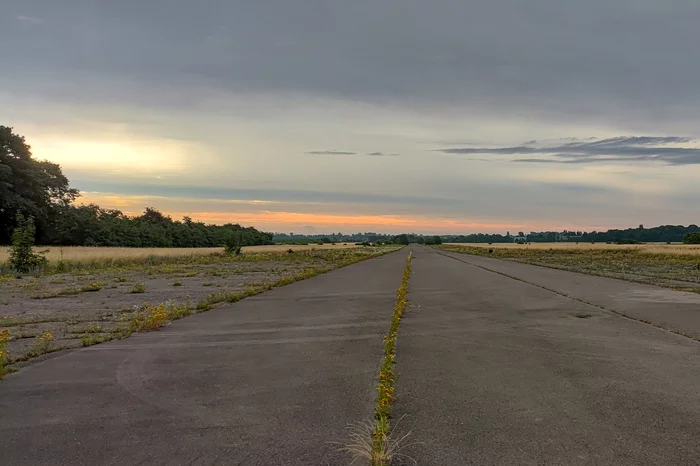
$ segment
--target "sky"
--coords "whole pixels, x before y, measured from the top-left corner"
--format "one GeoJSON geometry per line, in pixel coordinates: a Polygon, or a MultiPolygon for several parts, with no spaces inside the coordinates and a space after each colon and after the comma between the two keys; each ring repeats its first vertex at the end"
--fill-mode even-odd
{"type": "Polygon", "coordinates": [[[0,41],[3,45],[3,64],[0,73],[0,122],[26,137],[36,158],[58,162],[86,202],[135,214],[151,205],[177,218],[187,215],[211,223],[235,222],[277,232],[316,233],[368,231],[434,234],[585,229],[700,223],[700,4],[697,0],[480,0],[246,0],[0,0],[0,41]]]}

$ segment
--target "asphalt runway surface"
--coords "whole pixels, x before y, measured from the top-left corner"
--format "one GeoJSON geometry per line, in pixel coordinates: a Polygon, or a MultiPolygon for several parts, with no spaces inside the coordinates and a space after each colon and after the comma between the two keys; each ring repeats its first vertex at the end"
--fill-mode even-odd
{"type": "MultiPolygon", "coordinates": [[[[396,370],[398,377],[392,421],[398,432],[411,434],[396,464],[443,465],[495,465],[700,464],[700,342],[656,327],[676,328],[690,335],[700,334],[700,295],[510,262],[445,252],[411,245],[414,255],[408,307],[399,331],[396,370]]],[[[351,457],[337,449],[348,441],[347,423],[372,419],[378,371],[382,356],[382,336],[388,329],[408,250],[404,249],[178,321],[158,331],[61,354],[32,365],[0,382],[0,465],[192,464],[273,465],[345,465],[351,457]]]]}
{"type": "MultiPolygon", "coordinates": [[[[697,331],[700,295],[492,259],[437,251],[415,246],[408,309],[401,325],[397,347],[398,397],[393,414],[401,433],[412,433],[403,452],[421,465],[642,465],[700,465],[700,342],[613,313],[598,306],[617,307],[636,317],[664,323],[672,314],[675,327],[697,331]]],[[[393,464],[415,464],[406,458],[393,464]]]]}

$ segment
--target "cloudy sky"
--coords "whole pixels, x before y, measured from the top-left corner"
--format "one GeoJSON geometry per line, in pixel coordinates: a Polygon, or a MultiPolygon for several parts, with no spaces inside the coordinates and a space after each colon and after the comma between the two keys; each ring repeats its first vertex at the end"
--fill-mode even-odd
{"type": "Polygon", "coordinates": [[[85,201],[134,213],[152,205],[178,217],[185,215],[211,222],[235,221],[278,232],[380,231],[438,233],[519,230],[582,229],[700,223],[700,3],[696,0],[479,0],[201,0],[0,0],[0,42],[3,46],[0,80],[0,122],[27,137],[36,157],[59,162],[85,201]]]}

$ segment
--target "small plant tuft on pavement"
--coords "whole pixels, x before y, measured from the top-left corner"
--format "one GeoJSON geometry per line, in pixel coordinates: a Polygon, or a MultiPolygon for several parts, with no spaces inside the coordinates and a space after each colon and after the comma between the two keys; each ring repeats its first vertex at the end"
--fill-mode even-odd
{"type": "Polygon", "coordinates": [[[49,331],[45,331],[42,335],[36,337],[35,340],[29,349],[27,353],[27,357],[32,358],[40,356],[44,354],[49,353],[56,350],[55,340],[53,335],[49,331]]]}
{"type": "Polygon", "coordinates": [[[130,292],[130,293],[135,294],[141,294],[146,292],[146,284],[144,283],[139,283],[134,285],[130,292]]]}

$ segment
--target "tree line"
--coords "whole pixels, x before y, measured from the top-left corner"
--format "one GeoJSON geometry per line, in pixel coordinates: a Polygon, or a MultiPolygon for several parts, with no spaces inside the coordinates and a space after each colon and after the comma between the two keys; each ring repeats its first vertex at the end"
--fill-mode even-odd
{"type": "MultiPolygon", "coordinates": [[[[641,224],[638,228],[620,229],[613,229],[602,232],[594,231],[590,232],[570,231],[556,232],[552,231],[524,233],[519,231],[517,237],[522,237],[528,242],[593,242],[614,243],[693,242],[700,234],[700,227],[694,224],[688,226],[678,225],[666,225],[650,228],[644,228],[641,224]]],[[[443,242],[462,243],[513,243],[516,237],[508,233],[506,235],[496,234],[486,234],[454,235],[442,236],[443,242]]]]}
{"type": "Polygon", "coordinates": [[[97,205],[74,205],[81,193],[72,187],[58,164],[34,159],[30,147],[22,136],[15,134],[11,127],[0,126],[0,244],[9,244],[14,230],[23,219],[30,219],[35,227],[36,243],[48,245],[86,246],[155,247],[216,247],[234,243],[242,246],[272,244],[272,234],[236,224],[214,225],[194,221],[189,216],[177,221],[153,208],[148,208],[139,216],[129,216],[116,209],[104,209],[97,205]]]}

